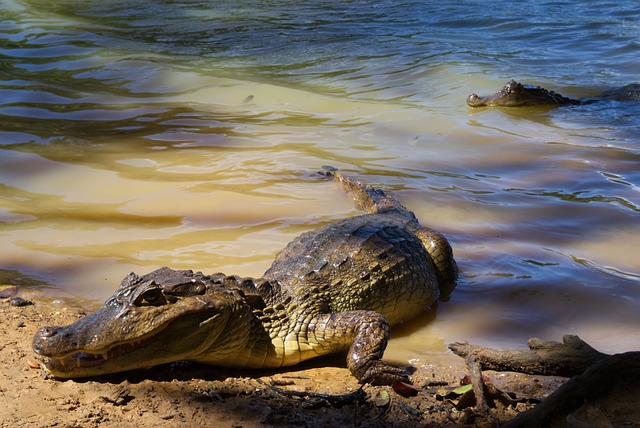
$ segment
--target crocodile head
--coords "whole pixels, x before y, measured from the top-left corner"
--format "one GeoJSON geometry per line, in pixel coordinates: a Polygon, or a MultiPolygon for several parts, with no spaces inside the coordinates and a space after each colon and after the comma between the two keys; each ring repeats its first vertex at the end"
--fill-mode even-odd
{"type": "Polygon", "coordinates": [[[98,311],[67,326],[59,327],[42,327],[35,336],[33,346],[35,352],[49,358],[45,366],[54,376],[64,378],[93,376],[155,366],[164,363],[188,359],[214,346],[217,338],[227,325],[241,299],[236,292],[221,287],[215,288],[209,287],[186,271],[175,271],[163,268],[141,277],[131,273],[125,278],[117,291],[98,311]]]}
{"type": "Polygon", "coordinates": [[[480,96],[474,93],[468,96],[467,100],[467,104],[472,107],[495,106],[509,107],[530,106],[555,106],[573,104],[578,104],[579,101],[561,95],[538,86],[530,85],[524,85],[512,79],[499,91],[494,94],[486,96],[480,96]]]}

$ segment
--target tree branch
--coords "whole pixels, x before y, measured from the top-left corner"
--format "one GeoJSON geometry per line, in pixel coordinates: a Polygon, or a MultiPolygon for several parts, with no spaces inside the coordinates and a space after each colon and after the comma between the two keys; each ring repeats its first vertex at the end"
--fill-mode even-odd
{"type": "Polygon", "coordinates": [[[528,341],[529,350],[501,350],[472,345],[468,343],[454,343],[447,346],[457,355],[466,358],[471,355],[475,356],[475,360],[484,370],[513,371],[530,374],[563,376],[570,377],[582,373],[590,366],[604,359],[609,356],[596,350],[578,337],[573,335],[564,335],[562,343],[533,338],[528,341]]]}

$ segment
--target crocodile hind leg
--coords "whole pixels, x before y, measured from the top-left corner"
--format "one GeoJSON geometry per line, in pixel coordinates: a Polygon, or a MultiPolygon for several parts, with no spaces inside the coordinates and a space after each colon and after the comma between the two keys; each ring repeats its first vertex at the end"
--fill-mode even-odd
{"type": "Polygon", "coordinates": [[[431,257],[434,264],[440,285],[445,287],[453,285],[457,277],[458,271],[457,265],[454,259],[451,246],[445,237],[440,233],[432,229],[424,227],[421,227],[414,232],[420,239],[431,257]]]}
{"type": "Polygon", "coordinates": [[[347,366],[360,383],[385,384],[392,384],[397,381],[408,381],[409,370],[393,366],[381,361],[390,333],[390,325],[382,315],[374,311],[355,310],[321,315],[312,320],[307,335],[307,340],[316,342],[316,351],[320,354],[331,353],[348,348],[347,361],[347,366]]]}

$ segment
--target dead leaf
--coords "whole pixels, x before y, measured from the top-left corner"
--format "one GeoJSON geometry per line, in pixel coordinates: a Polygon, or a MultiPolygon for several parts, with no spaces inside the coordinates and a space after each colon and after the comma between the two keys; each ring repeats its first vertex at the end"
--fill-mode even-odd
{"type": "Polygon", "coordinates": [[[418,391],[413,385],[399,381],[395,381],[392,386],[393,390],[398,394],[404,397],[410,397],[418,395],[418,391]]]}
{"type": "Polygon", "coordinates": [[[27,361],[26,361],[28,366],[33,369],[37,369],[41,368],[40,364],[38,361],[31,359],[27,359],[27,361]]]}
{"type": "Polygon", "coordinates": [[[506,392],[497,388],[492,384],[485,384],[485,393],[491,407],[495,407],[495,402],[500,402],[504,407],[515,405],[516,401],[506,392]]]}
{"type": "Polygon", "coordinates": [[[477,400],[474,391],[470,389],[460,396],[458,401],[454,407],[458,410],[462,410],[467,408],[476,406],[477,400]]]}

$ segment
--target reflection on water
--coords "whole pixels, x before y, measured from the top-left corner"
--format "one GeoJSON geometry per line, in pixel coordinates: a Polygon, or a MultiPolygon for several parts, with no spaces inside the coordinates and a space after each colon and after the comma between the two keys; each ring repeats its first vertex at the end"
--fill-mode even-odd
{"type": "Polygon", "coordinates": [[[520,346],[530,335],[557,340],[563,333],[575,333],[607,352],[639,348],[640,266],[637,255],[640,212],[640,103],[602,103],[551,110],[521,109],[469,109],[464,102],[469,92],[493,92],[511,77],[577,97],[592,96],[603,88],[633,82],[638,68],[638,5],[603,3],[588,9],[570,2],[528,2],[495,6],[503,12],[488,15],[483,3],[469,0],[450,7],[424,2],[229,2],[182,2],[60,1],[43,8],[40,2],[0,0],[0,243],[0,282],[45,289],[52,298],[63,298],[91,309],[98,307],[129,271],[145,273],[161,266],[259,276],[284,244],[303,231],[357,212],[342,191],[313,173],[324,164],[333,165],[391,192],[416,213],[423,223],[440,230],[450,238],[462,273],[450,301],[440,303],[437,312],[400,329],[389,351],[390,358],[428,358],[429,352],[443,352],[444,344],[462,339],[497,346],[520,346]]]}

